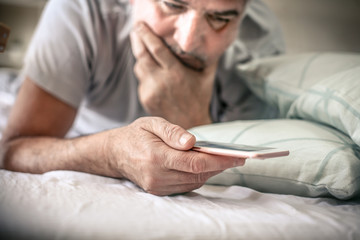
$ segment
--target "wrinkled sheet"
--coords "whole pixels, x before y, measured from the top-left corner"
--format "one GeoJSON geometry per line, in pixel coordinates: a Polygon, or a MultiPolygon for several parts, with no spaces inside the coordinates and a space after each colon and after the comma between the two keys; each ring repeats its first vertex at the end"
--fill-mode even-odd
{"type": "Polygon", "coordinates": [[[7,118],[10,112],[11,108],[15,101],[15,96],[20,84],[19,80],[17,79],[18,73],[18,71],[14,69],[2,68],[0,68],[0,138],[1,138],[3,130],[5,127],[7,123],[7,118]]]}
{"type": "Polygon", "coordinates": [[[0,169],[0,227],[3,235],[29,239],[360,239],[360,200],[344,201],[322,198],[306,198],[289,195],[282,195],[261,193],[245,187],[235,186],[230,187],[206,185],[195,191],[182,195],[159,197],[146,193],[129,181],[103,177],[89,174],[69,171],[54,171],[40,175],[12,172],[0,169]]]}

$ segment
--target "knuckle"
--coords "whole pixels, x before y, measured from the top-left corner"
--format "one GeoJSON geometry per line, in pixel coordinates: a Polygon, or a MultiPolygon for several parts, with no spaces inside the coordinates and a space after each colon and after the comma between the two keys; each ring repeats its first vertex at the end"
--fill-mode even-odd
{"type": "Polygon", "coordinates": [[[142,135],[144,133],[144,129],[148,128],[149,124],[150,120],[149,122],[150,118],[148,117],[141,117],[137,119],[131,124],[136,130],[139,130],[142,135]]]}
{"type": "Polygon", "coordinates": [[[195,175],[196,177],[196,182],[194,183],[201,184],[202,184],[207,181],[208,177],[208,175],[206,174],[200,174],[202,173],[195,175]]]}
{"type": "Polygon", "coordinates": [[[142,186],[143,190],[150,193],[151,192],[156,192],[157,186],[157,182],[158,182],[154,177],[150,176],[147,176],[143,178],[143,181],[142,186]]]}
{"type": "Polygon", "coordinates": [[[166,123],[166,120],[164,118],[156,116],[150,116],[152,117],[147,117],[150,122],[151,120],[151,122],[153,126],[157,126],[157,125],[166,123]]]}
{"type": "Polygon", "coordinates": [[[206,161],[202,160],[204,159],[200,159],[193,157],[189,159],[190,169],[191,172],[196,173],[201,173],[205,171],[206,169],[206,161]]]}
{"type": "Polygon", "coordinates": [[[164,46],[157,44],[159,45],[154,46],[153,50],[153,54],[157,56],[160,56],[164,54],[165,50],[164,46]]]}
{"type": "Polygon", "coordinates": [[[149,91],[145,87],[141,87],[143,88],[139,89],[139,97],[142,104],[146,106],[150,106],[155,105],[155,106],[159,104],[159,98],[156,94],[156,93],[149,91]]]}
{"type": "Polygon", "coordinates": [[[133,123],[140,124],[147,123],[147,122],[149,118],[150,117],[139,117],[141,118],[137,118],[133,123]]]}
{"type": "Polygon", "coordinates": [[[133,51],[135,58],[138,60],[147,56],[148,54],[145,49],[146,48],[139,48],[135,51],[133,51]]]}
{"type": "Polygon", "coordinates": [[[180,126],[172,124],[167,124],[164,129],[164,131],[167,137],[168,136],[171,140],[175,139],[179,131],[180,132],[182,130],[180,126]]]}
{"type": "Polygon", "coordinates": [[[147,92],[143,90],[145,88],[141,88],[140,90],[139,88],[139,99],[141,103],[145,106],[148,106],[150,103],[151,102],[150,99],[151,98],[147,92]]]}

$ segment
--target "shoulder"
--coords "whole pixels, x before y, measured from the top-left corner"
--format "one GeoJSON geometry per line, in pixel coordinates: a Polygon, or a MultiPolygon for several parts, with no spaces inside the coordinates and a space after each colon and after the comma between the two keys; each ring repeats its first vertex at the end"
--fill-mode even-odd
{"type": "Polygon", "coordinates": [[[246,10],[246,14],[243,20],[240,30],[239,39],[247,46],[248,50],[257,52],[256,56],[260,57],[272,55],[282,53],[285,51],[285,45],[281,28],[280,24],[277,18],[270,8],[261,0],[251,0],[248,5],[246,10]]]}
{"type": "MultiPolygon", "coordinates": [[[[257,24],[262,28],[268,30],[277,25],[277,21],[275,16],[269,7],[261,0],[250,0],[246,10],[245,20],[246,21],[246,19],[251,20],[257,24]]],[[[246,22],[244,23],[246,26],[246,22]]]]}
{"type": "Polygon", "coordinates": [[[52,14],[47,14],[47,17],[58,17],[64,20],[70,19],[73,20],[80,19],[85,20],[107,19],[116,16],[125,19],[128,15],[129,9],[130,9],[129,5],[128,0],[50,0],[47,5],[45,11],[52,14]],[[54,14],[56,10],[56,14],[54,14]]]}
{"type": "Polygon", "coordinates": [[[229,70],[234,70],[234,65],[245,63],[257,58],[271,56],[281,54],[285,52],[285,43],[280,24],[270,8],[261,0],[250,0],[249,5],[247,6],[244,18],[240,26],[239,32],[237,37],[233,44],[228,48],[220,62],[220,68],[227,70],[224,72],[229,72],[229,70]]]}

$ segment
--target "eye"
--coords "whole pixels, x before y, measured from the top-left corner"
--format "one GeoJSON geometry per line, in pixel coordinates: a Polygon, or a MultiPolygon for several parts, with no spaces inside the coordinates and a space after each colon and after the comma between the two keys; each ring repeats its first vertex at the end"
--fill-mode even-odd
{"type": "Polygon", "coordinates": [[[165,11],[170,13],[171,12],[180,12],[185,10],[185,6],[169,1],[165,1],[163,0],[162,3],[163,3],[163,7],[165,11]]]}
{"type": "Polygon", "coordinates": [[[230,19],[221,17],[214,15],[207,15],[207,20],[209,24],[215,31],[219,31],[226,27],[230,21],[230,19]]]}

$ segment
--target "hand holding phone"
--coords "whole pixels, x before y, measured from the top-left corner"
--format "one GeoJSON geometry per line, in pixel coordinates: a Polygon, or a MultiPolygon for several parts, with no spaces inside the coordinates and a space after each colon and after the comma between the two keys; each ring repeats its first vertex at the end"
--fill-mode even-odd
{"type": "Polygon", "coordinates": [[[252,158],[261,159],[288,156],[290,151],[281,149],[265,147],[257,146],[252,146],[236,144],[224,143],[213,142],[205,141],[197,141],[192,149],[196,151],[203,152],[216,155],[220,155],[236,157],[243,158],[252,158]]]}

